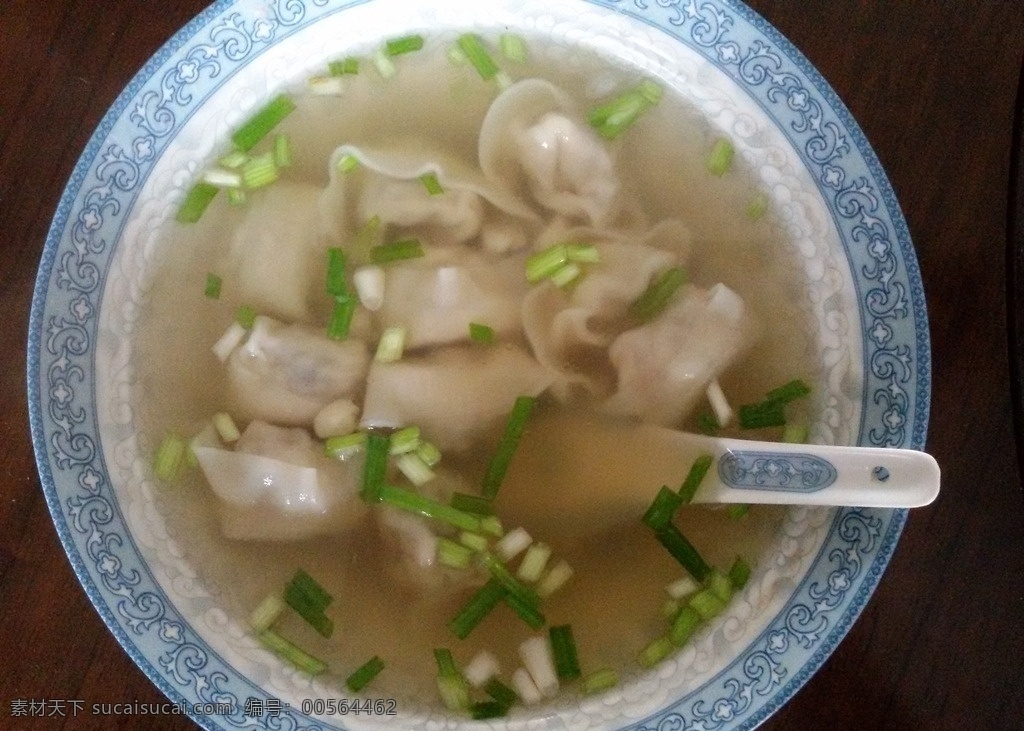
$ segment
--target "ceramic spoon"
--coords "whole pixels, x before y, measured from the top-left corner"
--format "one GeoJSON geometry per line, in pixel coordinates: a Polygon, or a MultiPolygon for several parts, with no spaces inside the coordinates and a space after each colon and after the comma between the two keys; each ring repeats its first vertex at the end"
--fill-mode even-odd
{"type": "Polygon", "coordinates": [[[698,455],[710,454],[714,460],[692,502],[910,508],[930,504],[938,495],[940,472],[935,459],[923,452],[904,449],[805,445],[711,437],[653,426],[592,419],[574,415],[547,415],[531,420],[510,465],[497,497],[501,512],[520,524],[571,532],[594,531],[642,515],[662,484],[678,489],[698,455]]]}

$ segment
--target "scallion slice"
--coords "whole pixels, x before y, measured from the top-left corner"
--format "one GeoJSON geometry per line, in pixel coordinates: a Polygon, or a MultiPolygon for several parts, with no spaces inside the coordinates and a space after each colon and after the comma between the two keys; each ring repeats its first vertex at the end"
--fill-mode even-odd
{"type": "Polygon", "coordinates": [[[528,627],[539,631],[546,623],[546,618],[541,612],[538,606],[520,596],[507,592],[503,598],[505,602],[528,627]]]}
{"type": "Polygon", "coordinates": [[[282,94],[271,100],[230,137],[236,149],[247,152],[257,144],[286,117],[295,109],[295,104],[289,96],[282,94]]]}
{"type": "Polygon", "coordinates": [[[707,160],[707,169],[712,174],[721,177],[731,168],[735,152],[735,147],[727,138],[720,138],[715,141],[707,160]]]}
{"type": "Polygon", "coordinates": [[[726,605],[719,595],[709,589],[705,589],[689,599],[688,606],[697,612],[701,619],[707,621],[715,617],[723,611],[726,605]]]}
{"type": "Polygon", "coordinates": [[[480,531],[480,517],[460,510],[430,498],[400,487],[384,484],[379,489],[378,495],[380,500],[392,506],[452,525],[463,530],[480,531]]]}
{"type": "Polygon", "coordinates": [[[268,595],[252,612],[249,617],[249,623],[251,628],[258,633],[270,629],[283,613],[287,605],[282,595],[278,591],[268,595]]]}
{"type": "Polygon", "coordinates": [[[211,419],[214,427],[222,441],[226,443],[231,443],[237,441],[241,435],[237,426],[230,414],[226,412],[217,412],[211,419]]]}
{"type": "Polygon", "coordinates": [[[528,59],[528,53],[526,41],[523,37],[516,34],[508,33],[502,33],[499,38],[499,46],[504,57],[516,63],[525,64],[528,59]]]}
{"type": "Polygon", "coordinates": [[[516,704],[519,700],[517,693],[510,687],[497,678],[492,676],[483,686],[484,691],[489,695],[498,703],[508,708],[516,704]]]}
{"type": "Polygon", "coordinates": [[[566,244],[554,244],[528,257],[526,261],[526,277],[528,282],[535,283],[552,276],[569,262],[569,253],[566,244]]]}
{"type": "Polygon", "coordinates": [[[349,293],[346,279],[347,261],[344,251],[339,247],[329,247],[327,252],[328,256],[328,261],[326,281],[326,292],[333,297],[347,297],[349,293]]]}
{"type": "Polygon", "coordinates": [[[352,57],[346,57],[345,59],[333,61],[328,64],[329,73],[333,76],[354,75],[358,74],[360,63],[358,58],[352,57]]]}
{"type": "Polygon", "coordinates": [[[343,173],[347,173],[352,171],[359,166],[359,159],[355,156],[351,154],[343,154],[338,160],[335,165],[338,171],[343,173]]]}
{"type": "Polygon", "coordinates": [[[658,540],[681,565],[696,579],[703,583],[711,573],[712,569],[699,554],[695,548],[673,524],[669,524],[655,532],[658,540]]]}
{"type": "Polygon", "coordinates": [[[216,274],[211,272],[206,274],[206,280],[204,290],[204,296],[210,299],[219,299],[222,287],[222,278],[216,274]]]}
{"type": "Polygon", "coordinates": [[[430,196],[440,195],[444,193],[444,189],[438,179],[437,175],[431,171],[420,176],[419,179],[430,196]]]}
{"type": "Polygon", "coordinates": [[[727,515],[732,520],[739,520],[748,514],[750,508],[749,504],[741,503],[737,503],[731,504],[727,507],[727,515]]]}
{"type": "Polygon", "coordinates": [[[686,280],[686,271],[680,266],[669,268],[662,272],[630,306],[629,311],[633,317],[643,322],[651,320],[665,309],[673,296],[686,280]]]}
{"type": "Polygon", "coordinates": [[[502,438],[495,453],[490,461],[482,483],[481,495],[492,500],[496,495],[533,410],[536,398],[528,396],[519,396],[515,401],[506,423],[502,438]]]}
{"type": "Polygon", "coordinates": [[[738,556],[733,563],[728,572],[728,578],[735,590],[743,589],[749,580],[751,573],[751,567],[743,558],[738,556]]]}
{"type": "Polygon", "coordinates": [[[413,425],[401,429],[391,434],[389,449],[391,455],[399,455],[415,451],[421,443],[421,429],[417,426],[413,425]]]}
{"type": "Polygon", "coordinates": [[[293,161],[291,143],[291,139],[288,135],[282,134],[278,134],[274,136],[273,157],[275,165],[279,168],[286,168],[291,166],[293,161]]]}
{"type": "Polygon", "coordinates": [[[662,486],[642,518],[642,522],[653,530],[658,531],[670,524],[676,511],[684,502],[680,495],[666,486],[662,486]]]}
{"type": "Polygon", "coordinates": [[[505,588],[498,582],[492,578],[473,594],[456,615],[447,625],[454,635],[460,639],[465,639],[479,623],[486,616],[502,601],[506,594],[505,588]]]}
{"type": "Polygon", "coordinates": [[[351,327],[351,323],[355,313],[356,305],[356,301],[354,298],[345,296],[336,298],[332,312],[332,316],[327,328],[327,335],[329,339],[336,340],[345,340],[348,336],[351,327]]]}
{"type": "Polygon", "coordinates": [[[182,437],[173,433],[169,433],[163,439],[157,450],[154,461],[154,472],[157,478],[164,481],[171,481],[177,476],[184,461],[188,445],[182,437]]]}
{"type": "Polygon", "coordinates": [[[616,138],[636,122],[640,116],[660,101],[663,89],[653,81],[646,80],[612,100],[593,109],[588,115],[588,121],[603,138],[610,139],[616,138]]]}
{"type": "Polygon", "coordinates": [[[584,694],[589,695],[604,691],[616,686],[619,681],[619,676],[616,670],[609,668],[603,668],[590,673],[583,679],[582,686],[582,690],[584,694]]]}
{"type": "Polygon", "coordinates": [[[345,682],[347,688],[353,693],[361,691],[368,684],[384,669],[385,665],[383,661],[380,657],[375,655],[348,676],[345,682]]]}
{"type": "Polygon", "coordinates": [[[258,315],[256,309],[250,305],[243,304],[236,310],[236,320],[245,330],[251,330],[255,323],[255,320],[258,315]]]}
{"type": "Polygon", "coordinates": [[[279,172],[273,151],[252,157],[240,168],[241,180],[244,188],[250,190],[258,189],[276,182],[279,176],[279,172]]]}
{"type": "Polygon", "coordinates": [[[484,81],[492,80],[500,70],[488,51],[483,41],[477,34],[464,34],[458,38],[457,45],[484,81]]]}
{"type": "Polygon", "coordinates": [[[549,635],[553,657],[558,678],[563,681],[573,680],[580,677],[581,673],[574,636],[570,625],[566,624],[549,627],[549,635]]]}
{"type": "Polygon", "coordinates": [[[423,257],[425,253],[419,239],[406,239],[374,246],[370,250],[370,262],[381,265],[409,259],[423,257]]]}
{"type": "Polygon", "coordinates": [[[699,456],[695,459],[678,493],[683,503],[690,503],[693,499],[703,480],[712,465],[714,460],[713,456],[709,454],[699,456]]]}
{"type": "Polygon", "coordinates": [[[258,633],[258,638],[261,643],[280,657],[299,669],[311,675],[318,675],[326,671],[328,667],[326,663],[305,651],[273,630],[268,629],[258,633]]]}
{"type": "Polygon", "coordinates": [[[373,431],[367,434],[366,449],[366,456],[360,495],[367,502],[379,502],[382,498],[382,492],[386,486],[386,480],[389,451],[389,437],[373,431]]]}
{"type": "Polygon", "coordinates": [[[483,516],[491,515],[495,514],[493,502],[480,496],[458,492],[454,492],[450,500],[451,506],[461,510],[483,516]]]}
{"type": "Polygon", "coordinates": [[[510,707],[496,700],[472,702],[469,706],[469,716],[474,720],[486,720],[504,717],[508,712],[510,707]]]}
{"type": "Polygon", "coordinates": [[[368,436],[366,431],[358,431],[350,434],[333,436],[328,438],[325,442],[324,449],[326,456],[337,459],[341,459],[349,456],[365,448],[368,436]]]}
{"type": "Polygon", "coordinates": [[[176,213],[176,220],[181,223],[194,223],[198,221],[219,191],[218,187],[201,180],[192,187],[176,213]]]}
{"type": "Polygon", "coordinates": [[[563,559],[559,559],[541,578],[538,582],[535,588],[538,595],[542,598],[546,598],[562,587],[573,576],[573,568],[563,559]]]}
{"type": "Polygon", "coordinates": [[[395,461],[396,466],[412,483],[418,487],[423,485],[435,478],[435,473],[420,459],[418,455],[412,452],[408,452],[399,455],[395,461]]]}
{"type": "Polygon", "coordinates": [[[525,604],[534,607],[538,607],[541,601],[539,595],[531,588],[515,577],[504,563],[494,555],[490,553],[483,553],[482,558],[482,563],[493,579],[499,583],[508,593],[525,604]]]}
{"type": "Polygon", "coordinates": [[[649,643],[639,655],[637,659],[639,664],[645,668],[650,668],[663,660],[671,653],[674,648],[674,644],[669,636],[662,636],[649,643]]]}
{"type": "Polygon", "coordinates": [[[484,324],[470,322],[469,325],[469,336],[471,340],[477,343],[488,345],[493,344],[495,337],[494,329],[484,324]]]}
{"type": "Polygon", "coordinates": [[[701,615],[691,606],[685,604],[676,615],[669,633],[670,639],[674,645],[681,646],[685,644],[701,625],[703,622],[701,615]]]}
{"type": "Polygon", "coordinates": [[[517,578],[529,583],[536,583],[542,576],[553,549],[547,544],[542,542],[535,542],[528,548],[516,572],[517,578]]]}
{"type": "Polygon", "coordinates": [[[385,329],[380,336],[374,358],[375,361],[381,363],[390,363],[395,362],[401,359],[403,353],[406,334],[405,328],[400,326],[393,326],[385,329]]]}
{"type": "Polygon", "coordinates": [[[385,44],[385,53],[389,56],[394,57],[423,49],[424,39],[422,35],[415,34],[387,40],[385,44]]]}

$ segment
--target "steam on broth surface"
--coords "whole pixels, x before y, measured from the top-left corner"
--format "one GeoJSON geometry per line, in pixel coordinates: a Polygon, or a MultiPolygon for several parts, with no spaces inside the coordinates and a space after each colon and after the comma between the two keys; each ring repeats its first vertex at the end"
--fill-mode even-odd
{"type": "MultiPolygon", "coordinates": [[[[172,536],[184,538],[205,583],[222,591],[221,602],[239,621],[302,566],[332,593],[335,635],[323,639],[291,616],[280,630],[327,663],[340,680],[374,654],[387,663],[367,694],[419,700],[436,696],[433,648],[449,646],[462,663],[484,648],[499,656],[505,680],[519,663],[516,647],[536,632],[500,605],[461,641],[446,626],[487,574],[436,566],[436,536],[453,532],[429,520],[360,499],[363,454],[340,460],[324,455],[324,439],[356,430],[416,427],[442,454],[433,479],[416,488],[393,467],[388,480],[446,503],[452,492],[476,493],[516,395],[537,396],[536,417],[556,409],[694,430],[709,410],[704,388],[715,379],[733,404],[756,401],[777,384],[813,373],[792,282],[798,271],[770,215],[749,217],[746,210],[762,193],[739,159],[725,176],[710,175],[705,162],[719,133],[670,89],[625,132],[608,141],[587,124],[587,110],[636,86],[643,78],[596,55],[545,53],[544,39],[530,38],[528,64],[502,63],[511,84],[483,81],[470,65],[453,63],[440,43],[395,60],[397,74],[383,79],[365,59],[359,75],[345,76],[342,96],[319,96],[297,87],[291,95],[297,108],[273,130],[290,141],[292,164],[236,207],[217,198],[196,224],[167,226],[164,260],[137,341],[140,384],[149,397],[139,417],[150,432],[201,433],[194,445],[202,469],[186,472],[158,498],[172,536]],[[369,246],[416,238],[423,254],[367,270],[383,284],[383,300],[357,307],[346,339],[327,338],[334,302],[324,286],[330,246],[346,252],[349,296],[356,296],[355,271],[373,266],[369,246]],[[531,256],[565,241],[587,247],[577,277],[563,286],[524,275],[531,256]],[[648,323],[631,316],[628,308],[666,269],[684,267],[687,281],[648,323]],[[387,327],[404,328],[404,351],[392,364],[376,360],[378,341],[387,327]],[[229,412],[243,432],[239,447],[223,444],[207,425],[217,412],[229,412]],[[211,271],[223,277],[220,299],[203,298],[202,283],[211,271]],[[254,470],[275,485],[270,499],[246,485],[254,470]],[[470,322],[491,327],[496,342],[485,345],[469,337],[470,322]],[[233,324],[242,305],[258,314],[247,330],[233,324]],[[432,173],[444,192],[431,194],[420,177],[432,173]]],[[[542,605],[548,625],[571,623],[584,670],[608,667],[634,674],[637,653],[663,630],[664,587],[685,573],[634,514],[610,530],[598,529],[584,538],[534,534],[572,567],[574,576],[542,605]]],[[[676,522],[711,565],[725,570],[738,554],[754,564],[784,516],[781,509],[757,507],[739,521],[720,511],[694,507],[680,511],[676,522]]],[[[603,454],[587,459],[629,460],[629,454],[603,454]]],[[[498,511],[506,532],[518,524],[498,511]]]]}

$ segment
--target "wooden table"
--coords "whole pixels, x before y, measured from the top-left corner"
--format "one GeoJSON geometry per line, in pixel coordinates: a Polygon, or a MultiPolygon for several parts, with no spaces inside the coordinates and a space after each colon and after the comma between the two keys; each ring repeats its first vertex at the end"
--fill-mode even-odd
{"type": "MultiPolygon", "coordinates": [[[[932,325],[933,395],[928,447],[943,467],[943,495],[933,506],[914,511],[889,569],[863,615],[819,673],[763,729],[988,729],[1020,729],[1024,718],[1024,516],[1012,417],[1007,339],[1006,234],[1014,109],[1024,43],[1024,5],[996,0],[961,1],[759,0],[750,3],[806,54],[850,108],[885,166],[905,213],[920,261],[932,325]]],[[[57,540],[39,484],[29,437],[25,391],[26,328],[34,277],[51,217],[73,165],[103,113],[143,63],[170,35],[203,8],[205,0],[1,0],[0,5],[0,404],[0,729],[191,729],[190,720],[165,716],[11,718],[11,703],[17,699],[97,703],[162,703],[163,698],[118,646],[86,599],[57,540]]]]}

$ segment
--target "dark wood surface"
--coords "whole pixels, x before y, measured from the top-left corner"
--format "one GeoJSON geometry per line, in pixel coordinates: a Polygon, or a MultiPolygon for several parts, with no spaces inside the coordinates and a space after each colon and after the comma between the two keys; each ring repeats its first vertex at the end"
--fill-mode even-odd
{"type": "MultiPolygon", "coordinates": [[[[933,395],[928,447],[943,467],[942,495],[934,505],[914,511],[889,569],[863,615],[819,673],[762,727],[774,731],[794,729],[983,729],[997,731],[1022,728],[1024,716],[1024,513],[1012,414],[1007,326],[1007,261],[1007,226],[1013,119],[1024,44],[1024,6],[1015,2],[951,0],[831,1],[757,0],[751,3],[811,60],[850,108],[887,170],[908,221],[923,273],[932,328],[933,395]]],[[[108,633],[75,578],[58,541],[41,491],[30,444],[25,391],[26,331],[34,277],[52,214],[74,163],[106,109],[148,57],[174,32],[204,7],[204,0],[0,0],[0,699],[0,729],[193,729],[188,719],[139,715],[12,718],[12,701],[25,700],[93,703],[162,702],[162,697],[108,633]]]]}

